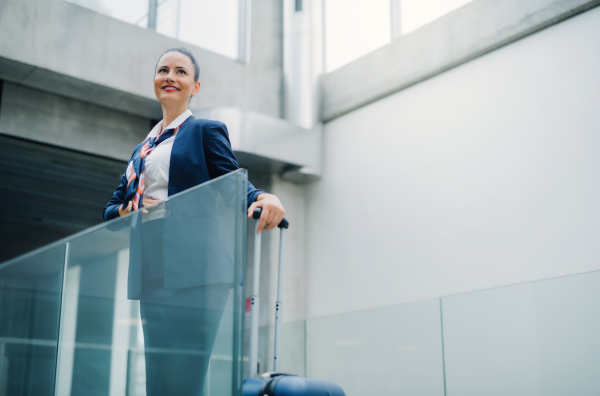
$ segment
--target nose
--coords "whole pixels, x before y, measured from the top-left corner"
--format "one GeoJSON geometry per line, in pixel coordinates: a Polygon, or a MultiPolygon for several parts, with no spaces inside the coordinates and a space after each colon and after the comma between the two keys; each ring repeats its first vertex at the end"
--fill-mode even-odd
{"type": "Polygon", "coordinates": [[[172,72],[169,72],[165,77],[165,81],[167,82],[172,81],[170,82],[174,81],[174,75],[173,77],[172,72]]]}

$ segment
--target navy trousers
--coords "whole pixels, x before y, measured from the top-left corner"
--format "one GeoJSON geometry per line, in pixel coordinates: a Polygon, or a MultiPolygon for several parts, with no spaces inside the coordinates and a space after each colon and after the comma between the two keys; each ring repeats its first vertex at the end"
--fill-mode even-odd
{"type": "Polygon", "coordinates": [[[144,337],[146,372],[146,396],[163,396],[167,395],[190,396],[202,396],[209,362],[221,319],[231,288],[230,284],[216,284],[180,289],[165,288],[162,273],[162,262],[163,252],[162,235],[163,229],[161,219],[147,222],[142,224],[143,234],[142,293],[140,299],[140,305],[144,337]]]}

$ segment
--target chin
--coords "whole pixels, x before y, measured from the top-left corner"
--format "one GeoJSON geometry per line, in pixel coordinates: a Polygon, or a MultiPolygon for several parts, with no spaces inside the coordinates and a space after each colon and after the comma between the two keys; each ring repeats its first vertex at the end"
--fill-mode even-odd
{"type": "Polygon", "coordinates": [[[157,95],[157,99],[162,103],[165,104],[170,104],[184,102],[186,101],[184,97],[178,93],[177,95],[169,94],[162,94],[159,98],[157,95]]]}

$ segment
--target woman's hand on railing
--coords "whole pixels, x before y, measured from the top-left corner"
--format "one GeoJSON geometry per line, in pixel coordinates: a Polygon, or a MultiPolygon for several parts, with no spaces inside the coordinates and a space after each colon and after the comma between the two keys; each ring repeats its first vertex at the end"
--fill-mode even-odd
{"type": "Polygon", "coordinates": [[[251,204],[248,210],[248,218],[251,218],[256,208],[262,208],[262,213],[260,219],[260,223],[257,229],[258,234],[263,230],[269,230],[275,228],[282,220],[285,214],[285,210],[277,196],[272,194],[262,193],[257,198],[255,202],[251,204]]]}
{"type": "MultiPolygon", "coordinates": [[[[142,213],[148,213],[148,211],[144,208],[150,208],[155,207],[162,202],[164,202],[162,200],[151,198],[153,197],[148,197],[144,196],[143,198],[142,205],[142,213]]],[[[128,206],[124,209],[123,210],[123,205],[120,206],[118,210],[120,216],[124,216],[131,213],[133,209],[132,206],[132,201],[129,201],[128,206]]]]}
{"type": "Polygon", "coordinates": [[[120,206],[118,210],[120,216],[124,216],[132,212],[132,201],[129,201],[128,206],[124,209],[123,210],[123,205],[120,206]]]}
{"type": "Polygon", "coordinates": [[[148,213],[148,211],[144,208],[149,208],[156,207],[159,203],[163,202],[162,200],[151,198],[153,197],[148,197],[144,195],[143,197],[142,206],[142,213],[148,213]]]}

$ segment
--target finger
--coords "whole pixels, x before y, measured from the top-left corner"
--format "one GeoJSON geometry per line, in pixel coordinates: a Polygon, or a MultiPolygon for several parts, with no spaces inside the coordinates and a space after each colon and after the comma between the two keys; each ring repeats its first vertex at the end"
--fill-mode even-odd
{"type": "Polygon", "coordinates": [[[127,212],[125,213],[129,213],[131,212],[133,207],[132,208],[133,201],[129,201],[127,209],[127,212]]]}
{"type": "Polygon", "coordinates": [[[258,202],[253,202],[249,208],[248,211],[248,218],[251,218],[254,212],[254,210],[258,207],[259,207],[260,203],[258,202]]]}
{"type": "Polygon", "coordinates": [[[269,215],[266,222],[269,224],[264,228],[267,230],[268,230],[272,229],[278,225],[278,224],[276,221],[276,219],[277,215],[276,210],[272,209],[269,211],[269,215]]]}
{"type": "Polygon", "coordinates": [[[156,207],[158,205],[158,201],[156,200],[144,200],[143,205],[143,207],[147,207],[151,208],[152,207],[156,207]]]}
{"type": "Polygon", "coordinates": [[[275,221],[275,224],[278,226],[281,222],[282,221],[284,216],[283,212],[280,212],[277,217],[275,221]]]}
{"type": "Polygon", "coordinates": [[[264,228],[268,218],[269,214],[269,210],[267,207],[263,207],[262,213],[259,221],[259,225],[257,229],[257,233],[260,233],[264,228]]]}
{"type": "Polygon", "coordinates": [[[278,206],[273,210],[274,214],[274,218],[273,220],[274,228],[278,226],[281,222],[284,216],[285,212],[281,206],[278,206]]]}

